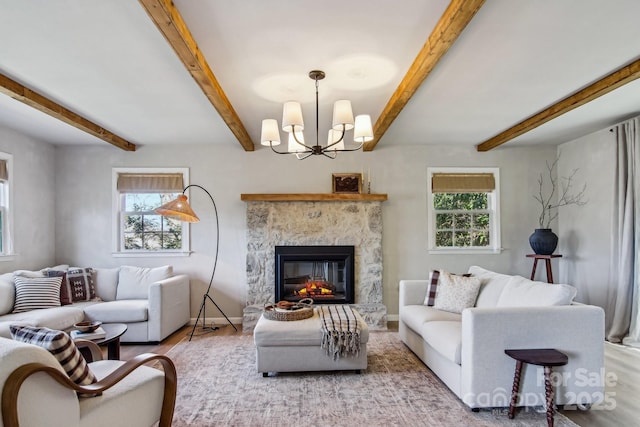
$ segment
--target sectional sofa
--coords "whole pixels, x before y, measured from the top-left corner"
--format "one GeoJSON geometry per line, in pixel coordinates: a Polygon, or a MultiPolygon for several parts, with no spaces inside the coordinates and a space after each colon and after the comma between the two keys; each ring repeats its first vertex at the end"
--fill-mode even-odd
{"type": "MultiPolygon", "coordinates": [[[[171,266],[151,268],[124,266],[113,268],[70,269],[66,264],[36,271],[16,271],[0,275],[0,336],[10,338],[9,325],[14,324],[46,327],[59,330],[70,330],[75,323],[84,320],[96,320],[105,323],[125,323],[128,328],[125,334],[119,339],[123,342],[159,342],[190,321],[190,294],[189,279],[187,275],[174,275],[171,266]],[[81,270],[90,274],[92,285],[92,295],[86,297],[84,301],[74,301],[67,305],[56,304],[43,295],[39,308],[33,309],[28,305],[25,311],[16,312],[16,280],[38,282],[39,278],[56,276],[50,272],[67,272],[81,270]]],[[[24,288],[20,288],[19,303],[24,301],[24,288]]]]}
{"type": "MultiPolygon", "coordinates": [[[[555,403],[559,405],[589,406],[604,400],[604,311],[598,307],[573,303],[576,290],[572,286],[534,282],[522,277],[496,273],[474,265],[467,272],[480,280],[480,289],[474,304],[458,313],[441,310],[427,304],[431,280],[400,280],[399,311],[399,334],[402,341],[471,409],[508,407],[516,362],[504,353],[504,349],[554,348],[567,354],[569,361],[566,366],[554,367],[555,403]]],[[[544,406],[544,384],[542,367],[526,365],[520,387],[518,406],[544,406]]]]}

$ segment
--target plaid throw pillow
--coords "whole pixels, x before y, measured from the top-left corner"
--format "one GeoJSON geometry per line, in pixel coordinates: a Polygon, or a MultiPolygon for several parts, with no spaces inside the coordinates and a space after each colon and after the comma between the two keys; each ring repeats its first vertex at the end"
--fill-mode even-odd
{"type": "Polygon", "coordinates": [[[15,300],[13,313],[19,313],[33,310],[60,306],[60,287],[62,279],[60,277],[54,278],[43,277],[37,278],[32,278],[16,276],[14,280],[15,288],[15,300]]]}
{"type": "Polygon", "coordinates": [[[91,268],[71,268],[67,270],[66,276],[72,302],[81,301],[89,301],[96,298],[95,282],[94,277],[95,271],[91,268]]]}
{"type": "MultiPolygon", "coordinates": [[[[424,303],[424,305],[430,306],[434,306],[437,293],[437,288],[440,281],[440,270],[433,270],[431,275],[431,279],[429,287],[424,303]]],[[[472,275],[468,273],[461,275],[464,277],[469,277],[472,275]]]]}
{"type": "Polygon", "coordinates": [[[64,332],[41,327],[37,327],[10,325],[11,336],[14,340],[37,345],[49,351],[59,362],[71,380],[80,385],[87,385],[97,382],[97,378],[90,370],[86,362],[70,337],[64,332]]]}

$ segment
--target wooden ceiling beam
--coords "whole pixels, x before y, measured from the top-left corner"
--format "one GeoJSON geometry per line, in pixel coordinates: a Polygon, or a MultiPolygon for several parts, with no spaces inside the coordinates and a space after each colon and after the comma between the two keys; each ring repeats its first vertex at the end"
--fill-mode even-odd
{"type": "Polygon", "coordinates": [[[374,139],[364,145],[364,151],[372,151],[376,145],[423,82],[454,43],[462,32],[486,0],[452,0],[436,25],[401,82],[389,100],[374,126],[374,139]]]}
{"type": "Polygon", "coordinates": [[[573,94],[563,99],[497,135],[477,145],[477,151],[488,151],[501,145],[550,121],[557,117],[598,98],[630,82],[640,78],[640,59],[616,70],[608,75],[573,94]]]}
{"type": "Polygon", "coordinates": [[[246,151],[254,151],[254,145],[247,131],[216,78],[199,48],[185,22],[171,0],[138,0],[157,27],[174,50],[189,72],[245,150],[246,151]]]}
{"type": "Polygon", "coordinates": [[[71,126],[90,134],[113,145],[126,151],[135,151],[136,146],[132,143],[85,118],[75,113],[44,96],[32,90],[4,75],[0,73],[0,92],[54,118],[64,122],[71,126]]]}

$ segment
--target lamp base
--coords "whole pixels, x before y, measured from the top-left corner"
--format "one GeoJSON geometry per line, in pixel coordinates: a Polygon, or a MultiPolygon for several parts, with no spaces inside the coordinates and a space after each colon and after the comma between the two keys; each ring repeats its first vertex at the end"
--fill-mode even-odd
{"type": "Polygon", "coordinates": [[[202,329],[208,332],[213,331],[219,329],[219,327],[206,327],[206,303],[208,299],[211,302],[225,318],[230,325],[237,331],[237,328],[230,320],[217,304],[208,293],[204,293],[202,301],[198,315],[191,332],[190,336],[189,341],[192,339],[201,316],[202,316],[202,329]]]}

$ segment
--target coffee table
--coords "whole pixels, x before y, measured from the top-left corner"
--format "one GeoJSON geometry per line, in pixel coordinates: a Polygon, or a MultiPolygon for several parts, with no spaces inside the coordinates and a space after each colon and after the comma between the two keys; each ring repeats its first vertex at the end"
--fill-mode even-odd
{"type": "MultiPolygon", "coordinates": [[[[108,323],[100,325],[102,326],[106,333],[106,337],[100,339],[90,340],[102,347],[107,347],[107,358],[111,360],[120,360],[120,338],[127,330],[127,325],[120,323],[108,323]]],[[[82,347],[80,350],[86,360],[90,356],[90,352],[82,347]]]]}

